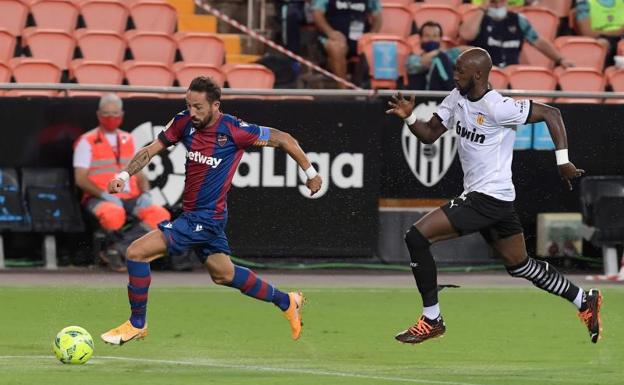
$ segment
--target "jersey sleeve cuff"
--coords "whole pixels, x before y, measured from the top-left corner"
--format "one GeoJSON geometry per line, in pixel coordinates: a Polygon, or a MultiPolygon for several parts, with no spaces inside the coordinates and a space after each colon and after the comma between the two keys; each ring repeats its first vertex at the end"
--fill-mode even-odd
{"type": "Polygon", "coordinates": [[[525,120],[524,124],[526,124],[528,123],[531,116],[532,109],[533,105],[533,101],[531,100],[529,100],[529,107],[527,116],[525,120]]]}
{"type": "Polygon", "coordinates": [[[168,139],[167,138],[164,131],[163,131],[158,135],[158,139],[167,147],[169,147],[173,145],[175,143],[173,143],[168,139]]]}

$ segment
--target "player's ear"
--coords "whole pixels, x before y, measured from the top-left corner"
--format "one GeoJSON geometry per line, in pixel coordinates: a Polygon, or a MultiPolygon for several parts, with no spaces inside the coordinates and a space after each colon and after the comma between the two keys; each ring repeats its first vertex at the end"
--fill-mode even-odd
{"type": "Polygon", "coordinates": [[[218,100],[214,102],[213,103],[213,107],[216,109],[220,109],[220,101],[218,100]]]}

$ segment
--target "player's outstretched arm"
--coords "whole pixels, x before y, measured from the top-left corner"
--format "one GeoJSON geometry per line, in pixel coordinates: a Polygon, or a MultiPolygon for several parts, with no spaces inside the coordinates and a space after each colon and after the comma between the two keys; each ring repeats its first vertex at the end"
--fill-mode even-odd
{"type": "Polygon", "coordinates": [[[311,190],[311,196],[315,194],[320,190],[322,183],[321,177],[314,168],[304,152],[299,145],[298,141],[289,134],[274,128],[269,128],[269,137],[268,141],[259,141],[254,144],[257,146],[267,146],[280,148],[296,161],[299,166],[304,170],[307,176],[306,186],[311,190]]]}
{"type": "Polygon", "coordinates": [[[128,181],[131,176],[137,173],[148,164],[151,158],[165,148],[165,144],[160,141],[160,139],[155,139],[152,143],[138,151],[128,164],[125,170],[116,175],[108,184],[108,191],[111,193],[117,193],[122,191],[126,182],[128,181]]]}
{"type": "Polygon", "coordinates": [[[577,169],[574,164],[569,161],[568,156],[568,148],[567,137],[564,123],[559,109],[542,103],[533,102],[530,114],[527,123],[532,123],[545,121],[556,148],[555,154],[559,171],[562,177],[566,182],[570,190],[572,190],[571,180],[575,178],[583,175],[585,171],[581,169],[577,169]]]}
{"type": "Polygon", "coordinates": [[[415,104],[415,96],[411,96],[409,100],[404,98],[400,92],[392,96],[392,100],[388,102],[390,109],[386,110],[386,114],[393,114],[404,120],[407,123],[410,130],[420,141],[426,144],[430,144],[436,141],[446,130],[440,119],[435,116],[433,117],[427,122],[415,119],[412,114],[415,104]]]}

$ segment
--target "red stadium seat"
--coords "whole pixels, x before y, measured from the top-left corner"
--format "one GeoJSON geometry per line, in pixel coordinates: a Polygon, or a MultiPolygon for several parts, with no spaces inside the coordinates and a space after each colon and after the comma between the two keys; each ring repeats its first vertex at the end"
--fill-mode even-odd
{"type": "Polygon", "coordinates": [[[419,29],[426,21],[437,21],[443,27],[444,36],[454,39],[457,38],[460,22],[461,24],[461,15],[453,7],[445,5],[437,5],[425,4],[413,10],[413,17],[419,29]]]}
{"type": "Polygon", "coordinates": [[[226,77],[225,73],[218,67],[210,64],[202,64],[178,62],[173,65],[173,70],[180,87],[188,87],[193,79],[199,76],[209,76],[221,87],[223,87],[225,83],[226,77]]]}
{"type": "Polygon", "coordinates": [[[184,61],[188,63],[193,63],[210,64],[216,66],[220,66],[224,63],[225,55],[225,46],[223,41],[217,36],[213,34],[203,33],[178,33],[175,37],[180,52],[184,61]]]}
{"type": "Polygon", "coordinates": [[[472,17],[476,12],[482,12],[480,8],[480,7],[477,6],[473,4],[466,3],[459,6],[457,9],[460,14],[462,18],[462,22],[464,22],[468,19],[472,17]]]}
{"type": "Polygon", "coordinates": [[[165,2],[155,1],[140,1],[131,5],[130,12],[132,18],[136,29],[142,31],[161,32],[169,34],[173,34],[176,28],[177,20],[177,13],[174,7],[165,2]]]}
{"type": "Polygon", "coordinates": [[[521,12],[528,20],[539,36],[547,40],[551,41],[555,39],[559,26],[559,18],[554,12],[549,9],[541,7],[525,7],[521,12]]]}
{"type": "Polygon", "coordinates": [[[29,12],[28,6],[16,0],[0,0],[0,27],[15,36],[20,36],[23,28],[25,27],[26,22],[29,12]]]}
{"type": "MultiPolygon", "coordinates": [[[[604,75],[600,72],[591,68],[569,68],[560,72],[558,79],[559,85],[562,91],[567,91],[572,92],[576,91],[581,92],[603,92],[606,85],[606,80],[604,75]]],[[[558,98],[555,102],[562,103],[600,103],[601,99],[585,98],[580,99],[570,98],[558,98]]]]}
{"type": "Polygon", "coordinates": [[[524,65],[545,67],[550,68],[554,67],[554,62],[549,58],[543,54],[535,47],[525,42],[522,46],[519,58],[519,62],[524,65]]]}
{"type": "MultiPolygon", "coordinates": [[[[116,65],[110,62],[106,62],[88,61],[80,59],[76,59],[70,65],[70,77],[76,80],[80,84],[92,84],[115,85],[120,85],[123,83],[124,75],[122,70],[116,65]]],[[[68,91],[68,96],[100,96],[104,93],[96,91],[68,91]]]]}
{"type": "Polygon", "coordinates": [[[14,55],[16,43],[16,37],[8,31],[0,29],[0,63],[7,63],[14,55]]]}
{"type": "MultiPolygon", "coordinates": [[[[9,83],[11,80],[11,69],[6,65],[2,63],[0,63],[0,83],[9,83]]],[[[0,96],[4,95],[5,91],[0,89],[0,96]]]]}
{"type": "Polygon", "coordinates": [[[427,4],[442,5],[446,5],[454,7],[458,7],[462,4],[463,0],[425,0],[423,1],[427,4]]]}
{"type": "Polygon", "coordinates": [[[91,30],[106,31],[112,31],[118,33],[123,33],[126,29],[129,13],[128,7],[122,2],[118,0],[88,0],[80,4],[80,11],[86,24],[86,28],[91,30]]]}
{"type": "Polygon", "coordinates": [[[579,67],[590,67],[599,71],[603,70],[606,54],[606,48],[595,39],[589,37],[561,36],[554,41],[562,56],[569,60],[579,67]]]}
{"type": "Polygon", "coordinates": [[[252,89],[256,88],[263,89],[270,89],[274,87],[275,77],[272,71],[262,65],[254,64],[239,64],[227,70],[226,75],[227,82],[230,88],[247,88],[252,89]]]}
{"type": "Polygon", "coordinates": [[[149,32],[132,30],[126,33],[125,36],[129,47],[135,60],[147,62],[155,62],[167,65],[170,65],[174,62],[177,45],[174,39],[168,34],[160,32],[149,32]]]}
{"type": "Polygon", "coordinates": [[[489,80],[491,86],[495,89],[507,89],[509,84],[509,80],[506,73],[498,67],[493,67],[490,73],[489,80]]]}
{"type": "Polygon", "coordinates": [[[412,15],[408,7],[401,5],[396,5],[388,4],[382,8],[382,25],[379,33],[398,36],[402,37],[406,37],[410,35],[412,28],[413,18],[412,20],[412,15]]]}
{"type": "Polygon", "coordinates": [[[395,42],[397,45],[397,72],[403,79],[405,84],[407,81],[406,62],[408,57],[412,51],[412,48],[401,38],[391,35],[371,34],[370,38],[361,46],[362,52],[365,56],[369,66],[369,74],[371,77],[371,86],[373,89],[384,88],[396,89],[396,80],[376,79],[374,77],[374,63],[372,50],[373,48],[373,43],[378,41],[389,42],[395,42]]]}
{"type": "Polygon", "coordinates": [[[30,12],[32,13],[37,28],[54,29],[58,29],[70,33],[75,29],[79,14],[79,9],[75,4],[67,0],[42,0],[33,3],[30,8],[30,12]]]}
{"type": "MultiPolygon", "coordinates": [[[[11,61],[13,67],[12,69],[13,77],[17,83],[59,83],[61,79],[61,69],[50,61],[30,58],[16,58],[11,61]]],[[[48,90],[10,90],[4,94],[8,96],[54,96],[58,95],[58,91],[48,90]]]]}
{"type": "Polygon", "coordinates": [[[158,63],[134,61],[128,61],[123,64],[126,79],[127,79],[129,85],[136,86],[172,86],[174,81],[174,76],[173,74],[166,65],[158,63]]]}
{"type": "Polygon", "coordinates": [[[572,4],[572,0],[539,0],[538,5],[545,8],[549,9],[555,13],[557,17],[562,18],[567,17],[571,9],[572,4]]]}
{"type": "Polygon", "coordinates": [[[95,31],[81,30],[74,33],[77,39],[77,43],[84,59],[91,61],[106,61],[119,64],[123,61],[126,49],[126,41],[122,36],[114,32],[108,31],[95,31]]]}
{"type": "MultiPolygon", "coordinates": [[[[611,86],[614,92],[624,92],[624,69],[615,69],[606,75],[609,83],[611,86]]],[[[624,104],[624,98],[622,99],[605,99],[605,103],[612,104],[624,104]]]]}
{"type": "Polygon", "coordinates": [[[33,28],[24,29],[23,41],[29,48],[33,58],[40,59],[49,60],[63,70],[68,68],[69,63],[73,57],[76,44],[74,37],[68,33],[61,30],[57,30],[33,28]]]}
{"type": "MultiPolygon", "coordinates": [[[[554,74],[549,69],[542,67],[537,67],[516,65],[506,72],[508,74],[509,84],[512,89],[523,90],[548,91],[555,91],[557,84],[557,80],[554,74]]],[[[552,98],[538,98],[540,97],[531,99],[541,102],[550,102],[552,98]]]]}
{"type": "Polygon", "coordinates": [[[413,0],[381,0],[382,7],[385,7],[389,5],[409,5],[415,1],[413,0]]]}

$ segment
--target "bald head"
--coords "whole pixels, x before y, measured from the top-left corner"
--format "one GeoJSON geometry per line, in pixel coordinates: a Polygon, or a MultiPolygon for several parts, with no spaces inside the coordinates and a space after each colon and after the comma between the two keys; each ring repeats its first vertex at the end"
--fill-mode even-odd
{"type": "Polygon", "coordinates": [[[457,87],[464,96],[476,87],[478,90],[487,89],[488,85],[489,73],[492,67],[492,61],[488,52],[481,48],[472,48],[463,52],[458,58],[456,64],[456,68],[454,76],[457,87]]]}

